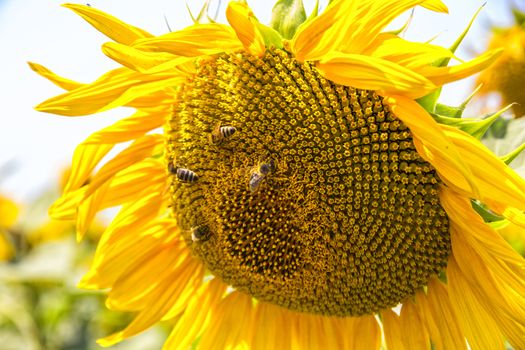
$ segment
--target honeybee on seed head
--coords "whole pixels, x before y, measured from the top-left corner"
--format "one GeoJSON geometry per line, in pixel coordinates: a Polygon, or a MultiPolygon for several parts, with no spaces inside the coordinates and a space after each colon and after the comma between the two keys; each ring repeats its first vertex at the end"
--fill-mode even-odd
{"type": "Polygon", "coordinates": [[[210,143],[214,144],[218,144],[222,142],[233,135],[237,130],[235,127],[231,126],[221,126],[221,125],[220,121],[209,135],[210,143]]]}
{"type": "Polygon", "coordinates": [[[193,242],[203,242],[209,239],[211,235],[211,233],[208,226],[206,225],[198,225],[200,226],[195,226],[191,228],[191,237],[193,242]]]}
{"type": "Polygon", "coordinates": [[[179,181],[192,183],[197,181],[199,177],[196,173],[190,170],[185,168],[179,167],[170,162],[168,166],[168,169],[171,174],[175,174],[177,178],[179,181]]]}
{"type": "Polygon", "coordinates": [[[251,193],[255,192],[259,187],[262,182],[266,177],[269,173],[275,170],[275,164],[273,160],[271,160],[267,163],[261,163],[252,169],[250,173],[249,186],[251,193]]]}

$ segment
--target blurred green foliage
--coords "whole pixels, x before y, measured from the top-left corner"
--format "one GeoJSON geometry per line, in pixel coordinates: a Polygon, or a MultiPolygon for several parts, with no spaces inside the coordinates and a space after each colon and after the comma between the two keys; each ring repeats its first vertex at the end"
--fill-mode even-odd
{"type": "MultiPolygon", "coordinates": [[[[75,240],[75,222],[53,221],[47,217],[47,209],[53,199],[58,198],[58,189],[47,191],[30,203],[22,205],[15,203],[8,198],[0,195],[0,233],[0,349],[5,350],[91,350],[102,349],[95,340],[127,327],[133,315],[109,311],[104,304],[104,293],[78,289],[76,285],[88,268],[95,251],[97,242],[104,229],[104,225],[100,221],[93,225],[85,240],[78,245],[75,240]]],[[[117,345],[112,349],[120,350],[143,349],[147,350],[160,349],[166,337],[166,330],[157,326],[150,331],[117,345]]]]}

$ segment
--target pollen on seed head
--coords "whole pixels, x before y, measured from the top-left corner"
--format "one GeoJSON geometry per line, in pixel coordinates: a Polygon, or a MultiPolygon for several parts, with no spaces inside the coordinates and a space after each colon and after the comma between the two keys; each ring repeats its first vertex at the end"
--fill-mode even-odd
{"type": "Polygon", "coordinates": [[[269,49],[262,59],[243,53],[218,55],[199,62],[197,72],[180,90],[174,112],[167,125],[167,157],[183,164],[200,176],[198,182],[180,183],[174,174],[171,189],[173,214],[178,220],[195,255],[200,257],[212,273],[234,287],[259,299],[298,311],[341,316],[369,314],[395,305],[424,285],[445,266],[450,250],[449,223],[438,197],[440,181],[434,169],[418,155],[409,130],[375,92],[337,85],[321,77],[310,64],[297,62],[287,51],[269,49]],[[194,243],[191,238],[191,227],[207,227],[207,239],[194,243]],[[222,138],[218,125],[235,127],[235,137],[222,138]],[[254,172],[259,176],[256,191],[251,186],[254,172]],[[220,138],[220,142],[209,142],[214,132],[220,138]],[[261,164],[268,164],[268,171],[261,171],[261,164]]]}

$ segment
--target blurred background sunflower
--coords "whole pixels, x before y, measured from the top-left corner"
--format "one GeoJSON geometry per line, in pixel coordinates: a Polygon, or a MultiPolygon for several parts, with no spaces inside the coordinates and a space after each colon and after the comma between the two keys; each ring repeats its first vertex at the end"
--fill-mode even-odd
{"type": "Polygon", "coordinates": [[[516,117],[519,118],[525,115],[525,92],[523,88],[523,80],[525,77],[525,13],[516,8],[512,8],[514,23],[510,26],[501,27],[493,24],[490,29],[490,37],[488,45],[489,49],[500,48],[504,48],[504,53],[494,65],[480,74],[476,81],[477,84],[481,84],[480,92],[486,95],[490,93],[496,94],[503,105],[514,103],[513,110],[516,117]]]}

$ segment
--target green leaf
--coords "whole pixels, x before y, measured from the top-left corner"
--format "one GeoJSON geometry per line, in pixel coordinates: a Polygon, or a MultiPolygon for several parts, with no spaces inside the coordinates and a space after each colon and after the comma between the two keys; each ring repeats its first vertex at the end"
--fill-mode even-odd
{"type": "Polygon", "coordinates": [[[271,27],[279,33],[284,39],[291,39],[294,35],[298,28],[306,19],[306,14],[302,0],[278,0],[274,6],[272,12],[272,18],[270,24],[271,27]]]}

